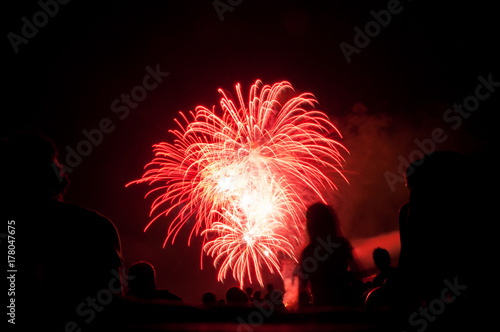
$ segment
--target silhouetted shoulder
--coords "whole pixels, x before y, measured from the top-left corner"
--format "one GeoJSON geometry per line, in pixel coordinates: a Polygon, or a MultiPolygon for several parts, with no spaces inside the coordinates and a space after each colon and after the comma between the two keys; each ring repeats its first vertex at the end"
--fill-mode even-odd
{"type": "Polygon", "coordinates": [[[182,299],[178,296],[172,293],[167,290],[158,290],[156,291],[158,299],[159,298],[164,299],[171,301],[177,301],[182,302],[182,299]]]}
{"type": "Polygon", "coordinates": [[[50,220],[47,226],[50,231],[64,231],[68,239],[76,245],[79,249],[78,251],[82,251],[88,254],[92,254],[92,259],[106,259],[111,267],[117,267],[122,265],[123,261],[121,250],[121,244],[119,234],[116,227],[112,221],[99,213],[84,207],[68,203],[53,200],[48,204],[44,204],[43,210],[45,210],[46,220],[50,220]]]}
{"type": "Polygon", "coordinates": [[[120,239],[119,234],[115,226],[109,219],[94,211],[75,205],[54,200],[50,200],[37,205],[30,206],[31,212],[22,220],[29,225],[26,230],[32,239],[32,245],[38,249],[32,253],[37,264],[43,276],[42,283],[45,290],[56,289],[63,289],[79,285],[77,294],[91,294],[102,288],[106,288],[110,282],[123,264],[120,239]]]}

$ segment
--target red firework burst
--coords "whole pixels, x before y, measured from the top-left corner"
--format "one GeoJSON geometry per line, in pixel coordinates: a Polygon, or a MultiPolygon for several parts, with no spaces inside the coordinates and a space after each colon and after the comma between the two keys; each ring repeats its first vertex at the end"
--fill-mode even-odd
{"type": "Polygon", "coordinates": [[[151,207],[150,217],[155,215],[145,230],[158,218],[169,214],[177,207],[180,211],[170,224],[164,245],[171,239],[173,243],[177,235],[192,216],[196,221],[191,229],[188,246],[193,235],[201,235],[204,239],[204,251],[214,258],[214,264],[219,270],[218,280],[223,281],[230,269],[242,287],[247,278],[251,283],[253,274],[262,286],[262,268],[280,274],[280,256],[295,259],[295,248],[303,238],[303,214],[309,202],[305,197],[305,192],[324,202],[324,191],[337,188],[331,178],[332,171],[345,179],[341,172],[344,161],[340,151],[348,151],[334,138],[342,136],[325,114],[315,109],[316,99],[311,93],[305,93],[289,98],[295,93],[290,83],[282,82],[270,86],[258,81],[251,87],[247,106],[244,101],[239,83],[236,87],[239,108],[220,88],[222,116],[217,116],[215,111],[198,105],[195,113],[190,112],[191,120],[180,112],[185,124],[175,120],[180,129],[169,131],[176,136],[173,144],[164,142],[154,145],[155,157],[146,167],[143,177],[128,184],[147,182],[155,187],[147,195],[157,195],[151,207]]]}

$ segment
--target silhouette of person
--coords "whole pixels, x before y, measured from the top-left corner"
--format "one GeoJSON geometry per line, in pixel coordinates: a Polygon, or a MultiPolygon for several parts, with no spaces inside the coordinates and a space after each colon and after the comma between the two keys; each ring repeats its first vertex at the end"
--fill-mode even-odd
{"type": "Polygon", "coordinates": [[[95,298],[99,291],[105,289],[110,296],[121,296],[122,290],[121,268],[123,261],[119,234],[114,224],[107,218],[89,209],[63,202],[63,196],[68,185],[68,181],[62,167],[57,160],[57,150],[53,142],[40,134],[32,133],[21,133],[2,140],[0,144],[0,153],[2,160],[0,167],[0,177],[2,201],[2,220],[11,220],[15,222],[16,242],[16,268],[20,271],[17,288],[24,291],[18,293],[19,312],[29,313],[29,317],[21,318],[20,323],[30,321],[46,325],[56,330],[67,322],[85,325],[81,316],[74,315],[78,306],[81,310],[91,310],[93,303],[86,302],[88,298],[95,298]],[[60,304],[55,307],[46,305],[47,302],[60,304]],[[22,299],[23,294],[29,294],[29,299],[22,299]]]}
{"type": "Polygon", "coordinates": [[[352,291],[351,286],[352,274],[349,270],[354,266],[354,259],[351,245],[348,240],[343,237],[340,227],[339,221],[335,212],[330,206],[322,203],[315,203],[309,207],[306,214],[307,228],[310,242],[304,249],[302,253],[299,266],[300,270],[299,277],[299,294],[307,289],[305,288],[310,284],[313,306],[320,306],[347,305],[352,303],[352,291]]]}
{"type": "Polygon", "coordinates": [[[244,291],[237,287],[232,287],[227,290],[226,295],[226,302],[228,306],[248,306],[249,304],[249,300],[248,295],[244,291]]]}
{"type": "Polygon", "coordinates": [[[270,283],[266,286],[267,292],[264,297],[264,299],[269,301],[270,300],[270,296],[271,294],[274,289],[274,288],[273,284],[270,283]]]}
{"type": "Polygon", "coordinates": [[[261,302],[265,300],[263,299],[261,293],[262,295],[261,291],[256,291],[253,296],[253,301],[256,301],[260,303],[261,302]]]}
{"type": "Polygon", "coordinates": [[[203,294],[202,299],[202,303],[204,307],[208,308],[217,306],[217,300],[215,294],[211,292],[207,292],[203,294]]]}
{"type": "Polygon", "coordinates": [[[391,267],[390,262],[391,264],[391,258],[389,252],[385,249],[379,248],[374,249],[372,256],[375,264],[379,272],[373,280],[372,286],[375,287],[383,286],[386,279],[392,277],[395,272],[395,268],[391,267]]]}
{"type": "Polygon", "coordinates": [[[246,287],[245,291],[249,299],[252,299],[253,289],[253,288],[249,286],[250,287],[246,287]]]}
{"type": "Polygon", "coordinates": [[[182,302],[182,299],[178,296],[166,290],[156,290],[156,273],[152,264],[144,261],[140,261],[133,264],[129,269],[128,274],[130,278],[128,282],[129,290],[126,296],[136,297],[134,298],[149,300],[164,300],[178,302],[182,302]]]}
{"type": "Polygon", "coordinates": [[[475,239],[474,228],[467,226],[476,219],[478,211],[478,192],[475,188],[474,178],[469,175],[474,169],[471,159],[459,153],[450,151],[437,151],[413,162],[408,168],[406,174],[407,185],[410,191],[409,201],[400,210],[400,227],[401,253],[398,265],[398,281],[396,285],[400,289],[399,294],[405,294],[404,298],[398,299],[408,305],[417,305],[424,301],[429,301],[440,296],[440,291],[445,287],[443,280],[454,281],[457,277],[457,284],[467,285],[470,281],[472,271],[480,270],[480,266],[476,266],[477,254],[475,245],[464,245],[464,239],[475,239]]]}

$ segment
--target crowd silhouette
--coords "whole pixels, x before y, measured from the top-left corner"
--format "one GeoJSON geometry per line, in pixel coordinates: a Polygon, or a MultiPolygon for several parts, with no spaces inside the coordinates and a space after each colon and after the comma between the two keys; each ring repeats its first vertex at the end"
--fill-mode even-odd
{"type": "MultiPolygon", "coordinates": [[[[458,312],[454,320],[468,308],[467,299],[474,298],[478,267],[476,259],[477,251],[465,245],[463,240],[474,236],[469,225],[481,203],[476,182],[464,172],[474,169],[471,159],[455,152],[434,152],[412,163],[406,173],[409,201],[398,211],[401,248],[398,262],[394,263],[386,249],[379,247],[373,248],[373,261],[379,273],[364,284],[359,277],[360,272],[349,240],[343,236],[338,217],[333,208],[323,203],[312,204],[306,211],[306,225],[309,242],[302,252],[294,276],[298,286],[294,309],[283,302],[284,291],[268,283],[263,297],[264,289],[229,287],[223,299],[208,291],[200,296],[200,304],[184,303],[180,297],[167,290],[156,289],[156,273],[153,265],[145,261],[133,263],[124,274],[119,233],[111,220],[89,209],[64,202],[63,195],[69,182],[57,160],[57,151],[53,142],[39,134],[20,134],[1,141],[0,150],[3,161],[1,167],[3,219],[16,220],[19,236],[18,269],[24,271],[17,287],[31,290],[19,297],[18,320],[56,330],[70,330],[75,327],[85,330],[127,322],[126,315],[109,315],[108,320],[98,317],[100,312],[122,312],[132,316],[138,312],[153,311],[160,306],[191,308],[189,322],[214,321],[205,312],[219,312],[219,320],[233,321],[258,308],[266,317],[280,315],[294,321],[292,314],[312,312],[320,308],[332,311],[349,308],[362,309],[366,312],[380,311],[402,313],[400,321],[407,323],[412,313],[427,309],[438,311],[436,299],[447,304],[445,312],[458,312]],[[228,308],[244,309],[232,317],[228,308]],[[46,306],[47,299],[59,305],[55,308],[46,306]],[[113,301],[113,310],[102,309],[113,301]]],[[[143,317],[158,321],[175,318],[160,315],[154,318],[150,314],[136,318],[135,323],[149,324],[143,317]]]]}

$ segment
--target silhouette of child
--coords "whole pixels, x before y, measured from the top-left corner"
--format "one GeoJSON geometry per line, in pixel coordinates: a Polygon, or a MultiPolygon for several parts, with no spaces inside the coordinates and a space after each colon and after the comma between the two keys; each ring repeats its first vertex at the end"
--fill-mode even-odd
{"type": "Polygon", "coordinates": [[[312,298],[314,306],[346,305],[352,302],[350,285],[352,278],[352,274],[348,271],[353,261],[352,248],[348,240],[342,236],[338,219],[333,209],[327,205],[322,203],[316,203],[309,207],[306,214],[307,222],[307,229],[310,242],[303,251],[299,266],[301,270],[299,274],[299,294],[304,291],[309,283],[311,288],[312,298]]]}

